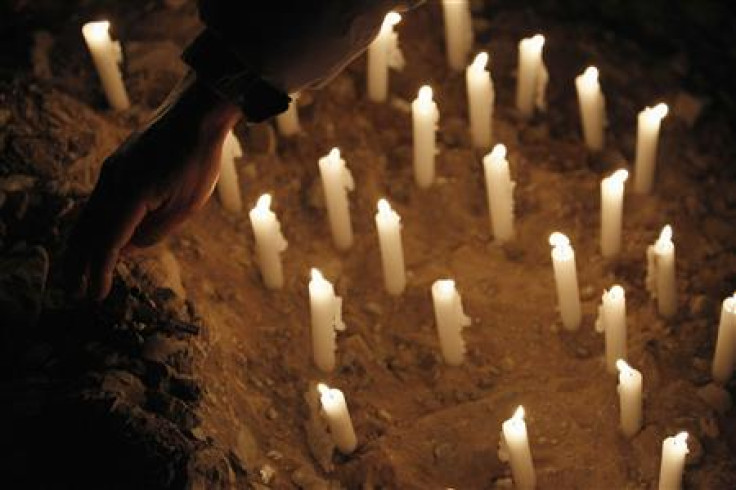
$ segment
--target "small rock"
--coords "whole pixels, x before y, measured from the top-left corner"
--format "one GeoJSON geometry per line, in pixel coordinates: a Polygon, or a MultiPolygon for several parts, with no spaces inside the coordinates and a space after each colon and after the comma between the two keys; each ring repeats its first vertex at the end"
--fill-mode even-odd
{"type": "Polygon", "coordinates": [[[269,407],[266,412],[266,418],[270,420],[274,420],[278,418],[278,411],[273,407],[269,407]]]}
{"type": "Polygon", "coordinates": [[[269,464],[265,464],[260,468],[259,473],[262,483],[267,485],[270,484],[276,474],[276,470],[269,464]]]}
{"type": "Polygon", "coordinates": [[[368,302],[364,304],[364,309],[366,312],[371,314],[375,316],[380,316],[383,312],[382,306],[377,303],[373,302],[368,302]]]}
{"type": "Polygon", "coordinates": [[[703,400],[708,406],[712,408],[718,413],[722,415],[729,411],[732,406],[732,402],[730,394],[723,388],[713,383],[710,383],[696,390],[697,396],[703,400]]]}

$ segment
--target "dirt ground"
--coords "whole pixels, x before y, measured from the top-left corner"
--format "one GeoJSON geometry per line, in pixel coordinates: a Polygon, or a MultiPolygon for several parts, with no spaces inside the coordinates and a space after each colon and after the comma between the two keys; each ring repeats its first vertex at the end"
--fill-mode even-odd
{"type": "MultiPolygon", "coordinates": [[[[37,35],[29,83],[4,86],[2,196],[4,258],[19,254],[52,270],[31,332],[17,328],[5,337],[22,343],[8,396],[22,429],[39,421],[22,411],[32,405],[45,415],[54,393],[70,391],[77,373],[98,372],[82,404],[101,393],[114,403],[94,413],[101,427],[124,427],[103,432],[83,454],[98,452],[100,460],[135,434],[158,441],[151,452],[136,453],[137,442],[125,457],[143,466],[112,465],[120,474],[140,472],[149,488],[511,488],[510,469],[497,457],[500,426],[519,404],[524,404],[539,489],[656,489],[662,439],[684,429],[690,433],[685,489],[736,488],[736,420],[730,408],[733,383],[723,388],[710,383],[710,366],[722,299],[736,290],[736,196],[732,131],[711,100],[681,87],[689,63],[682,54],[656,59],[641,45],[593,25],[570,25],[517,10],[488,14],[476,3],[474,51],[489,50],[496,93],[494,139],[507,145],[515,189],[516,240],[502,247],[491,240],[480,154],[470,148],[463,74],[450,72],[445,63],[441,9],[435,1],[405,15],[398,29],[407,67],[391,76],[391,102],[378,106],[365,97],[365,57],[361,57],[322,91],[306,93],[298,102],[303,132],[294,138],[280,138],[272,125],[236,128],[246,154],[237,167],[247,209],[264,192],[271,192],[289,247],[283,255],[286,281],[283,291],[268,291],[262,285],[253,254],[253,235],[246,215],[229,215],[214,198],[163,245],[124,260],[113,297],[100,307],[70,304],[62,297],[57,266],[74,210],[90,189],[86,175],[156,106],[184,69],[177,57],[180,49],[198,29],[193,5],[176,9],[158,5],[117,19],[127,54],[126,82],[135,107],[120,115],[107,110],[75,24],[53,34],[45,56],[37,35]],[[663,124],[655,192],[650,196],[625,195],[623,253],[614,260],[604,260],[599,253],[599,180],[622,165],[632,170],[637,111],[664,100],[672,110],[663,124]],[[644,377],[644,429],[630,441],[619,433],[617,378],[605,371],[603,337],[593,329],[602,291],[617,283],[626,288],[629,361],[644,377]],[[312,363],[307,288],[309,268],[318,266],[343,298],[346,330],[337,336],[338,369],[322,375],[312,363]],[[350,250],[341,254],[332,246],[316,160],[338,145],[357,182],[350,199],[356,241],[350,250]],[[513,109],[517,41],[538,31],[546,35],[545,58],[550,74],[547,112],[523,123],[513,109]],[[440,112],[437,183],[425,191],[413,183],[410,102],[423,83],[431,83],[440,112]],[[446,367],[441,358],[430,296],[431,283],[446,276],[455,279],[471,324],[464,332],[469,354],[462,367],[446,367]],[[584,318],[579,332],[566,332],[559,321],[547,236],[555,230],[568,234],[576,251],[584,318]],[[401,216],[409,281],[406,293],[395,299],[384,292],[373,215],[379,197],[387,197],[401,216]],[[645,289],[646,248],[669,222],[677,249],[678,315],[662,320],[645,289]],[[604,153],[591,157],[581,141],[573,79],[590,63],[599,67],[609,122],[604,153]],[[346,457],[334,452],[313,401],[315,384],[321,380],[344,391],[360,443],[356,453],[346,457]],[[77,349],[105,352],[100,363],[73,356],[77,349]],[[136,336],[132,346],[106,338],[108,330],[136,336]],[[26,358],[40,346],[49,346],[41,361],[26,358]],[[62,336],[51,325],[80,325],[62,336]],[[78,367],[59,374],[72,358],[78,367]],[[34,389],[39,372],[48,378],[34,389]],[[24,198],[28,211],[17,217],[24,198]],[[111,354],[127,360],[110,364],[111,354]]],[[[50,454],[23,446],[23,429],[14,432],[15,464],[26,469],[50,454]]],[[[85,465],[59,474],[58,487],[71,488],[85,465]]],[[[116,472],[106,480],[88,479],[99,488],[115,488],[116,472]]],[[[38,428],[33,440],[44,441],[49,435],[38,428]]]]}

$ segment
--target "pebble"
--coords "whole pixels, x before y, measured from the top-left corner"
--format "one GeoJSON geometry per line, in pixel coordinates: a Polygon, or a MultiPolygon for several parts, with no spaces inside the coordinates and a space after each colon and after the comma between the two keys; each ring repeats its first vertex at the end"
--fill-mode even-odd
{"type": "Polygon", "coordinates": [[[718,413],[722,415],[729,411],[732,406],[732,402],[730,394],[724,389],[714,383],[710,383],[696,390],[697,396],[718,413]]]}
{"type": "Polygon", "coordinates": [[[375,316],[380,316],[383,312],[382,306],[377,303],[373,302],[368,302],[364,304],[364,309],[366,312],[371,314],[375,316]]]}
{"type": "Polygon", "coordinates": [[[265,464],[260,468],[259,473],[262,483],[268,485],[272,481],[276,474],[276,470],[269,464],[265,464]]]}
{"type": "Polygon", "coordinates": [[[278,418],[278,411],[273,407],[269,407],[266,412],[266,418],[270,420],[274,420],[278,418]]]}

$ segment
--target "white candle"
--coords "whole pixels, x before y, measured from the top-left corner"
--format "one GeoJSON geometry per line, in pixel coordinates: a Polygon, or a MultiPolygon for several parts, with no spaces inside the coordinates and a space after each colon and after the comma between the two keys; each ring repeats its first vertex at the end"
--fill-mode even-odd
{"type": "Polygon", "coordinates": [[[602,296],[602,302],[599,308],[599,315],[596,324],[597,331],[605,333],[606,366],[609,372],[615,373],[617,369],[616,363],[618,359],[625,359],[627,352],[627,334],[625,290],[619,285],[615,285],[608,290],[604,292],[602,296]]]}
{"type": "Polygon", "coordinates": [[[339,148],[333,148],[328,155],[319,160],[319,165],[323,187],[325,201],[334,242],[338,249],[344,250],[350,247],[353,241],[353,235],[347,193],[354,189],[354,181],[352,175],[341,156],[339,148]]]}
{"type": "Polygon", "coordinates": [[[621,246],[622,223],[624,184],[628,177],[628,172],[624,169],[619,169],[610,176],[601,180],[601,252],[604,257],[611,257],[615,256],[620,252],[621,246]]]}
{"type": "Polygon", "coordinates": [[[519,406],[512,417],[502,423],[502,431],[505,443],[507,448],[513,477],[514,487],[519,490],[530,490],[536,487],[536,477],[528,438],[526,425],[524,419],[524,410],[522,406],[519,406]]]}
{"type": "Polygon", "coordinates": [[[375,216],[375,221],[378,234],[385,288],[389,294],[398,295],[404,291],[406,284],[406,276],[401,231],[400,217],[385,199],[379,199],[377,206],[378,210],[375,216]]]}
{"type": "Polygon", "coordinates": [[[389,68],[402,69],[404,64],[404,59],[398,44],[398,35],[393,28],[402,20],[400,14],[390,11],[385,17],[378,35],[368,48],[367,59],[367,91],[369,99],[375,102],[386,102],[388,94],[388,84],[389,68]]]}
{"type": "Polygon", "coordinates": [[[237,171],[236,169],[235,160],[243,156],[243,152],[238,140],[231,130],[227,134],[223,143],[220,161],[220,171],[217,183],[217,190],[221,203],[226,210],[233,213],[239,213],[242,209],[242,202],[237,171]]]}
{"type": "Polygon", "coordinates": [[[731,378],[733,374],[736,355],[736,292],[734,295],[724,300],[722,304],[720,319],[712,368],[713,379],[722,385],[727,383],[731,378]]]}
{"type": "Polygon", "coordinates": [[[655,244],[649,246],[647,250],[647,269],[646,286],[652,297],[657,298],[659,314],[665,317],[672,317],[677,312],[677,295],[675,265],[675,249],[672,239],[672,229],[670,225],[665,225],[662,230],[655,244]]]}
{"type": "Polygon", "coordinates": [[[682,486],[682,479],[686,456],[689,451],[687,444],[688,432],[681,432],[675,436],[666,438],[663,443],[662,448],[662,456],[658,489],[661,490],[680,490],[682,486]]]}
{"type": "Polygon", "coordinates": [[[495,96],[494,89],[490,73],[486,68],[489,58],[487,53],[480,52],[466,70],[466,86],[471,137],[474,147],[482,149],[487,149],[491,147],[492,135],[492,123],[494,100],[495,96]]]}
{"type": "Polygon", "coordinates": [[[651,192],[655,169],[656,165],[658,145],[661,122],[668,112],[668,105],[661,103],[653,107],[647,107],[638,114],[637,138],[635,164],[635,177],[634,188],[637,193],[646,194],[651,192]]]}
{"type": "Polygon", "coordinates": [[[619,396],[620,406],[620,419],[621,429],[625,436],[630,438],[637,434],[641,428],[642,424],[643,403],[642,390],[643,379],[641,373],[637,370],[632,368],[622,359],[616,360],[616,366],[619,372],[619,383],[617,388],[619,396]]]}
{"type": "Polygon", "coordinates": [[[309,283],[310,307],[311,314],[312,334],[313,355],[315,363],[323,372],[333,371],[335,365],[336,331],[343,331],[345,327],[342,318],[342,298],[335,295],[333,285],[325,279],[319,270],[312,268],[311,273],[311,279],[309,283]]]}
{"type": "Polygon", "coordinates": [[[85,23],[82,29],[83,36],[91,54],[108,102],[113,109],[120,110],[126,109],[131,105],[124,85],[120,68],[122,61],[122,52],[119,42],[112,41],[109,34],[110,21],[98,21],[85,23]]]}
{"type": "Polygon", "coordinates": [[[582,125],[584,138],[586,145],[591,151],[599,151],[603,149],[604,141],[605,103],[600,87],[598,79],[599,75],[597,68],[590,66],[580,75],[576,78],[575,83],[577,91],[582,125]]]}
{"type": "Polygon", "coordinates": [[[322,408],[329,427],[332,439],[339,451],[345,454],[350,454],[357,448],[357,439],[344,396],[341,390],[335,388],[331,388],[321,382],[318,386],[322,408]]]}
{"type": "Polygon", "coordinates": [[[551,253],[553,264],[559,308],[563,324],[567,330],[575,330],[579,327],[581,320],[581,309],[574,251],[567,236],[558,232],[553,232],[549,238],[549,243],[553,246],[551,253]]]}
{"type": "Polygon", "coordinates": [[[468,55],[472,47],[473,36],[472,27],[472,19],[468,0],[443,0],[443,4],[446,50],[448,62],[453,70],[460,71],[464,68],[468,55]]]}
{"type": "Polygon", "coordinates": [[[455,366],[459,365],[464,361],[465,343],[462,337],[462,329],[470,325],[472,320],[464,314],[460,296],[457,291],[453,280],[439,280],[434,282],[431,289],[432,293],[435,317],[443,356],[447,364],[455,366]]]}
{"type": "Polygon", "coordinates": [[[277,127],[280,134],[287,137],[298,134],[301,130],[298,112],[298,105],[297,101],[300,94],[296,93],[291,95],[291,101],[286,111],[276,116],[277,127]]]}
{"type": "Polygon", "coordinates": [[[532,37],[523,39],[519,42],[519,62],[517,80],[516,106],[521,115],[528,118],[532,116],[535,106],[542,109],[544,105],[544,96],[548,76],[547,71],[542,59],[542,51],[545,40],[542,35],[538,34],[532,37]]]}
{"type": "Polygon", "coordinates": [[[263,194],[258,200],[256,206],[250,211],[249,216],[255,238],[256,256],[265,285],[271,289],[278,289],[282,287],[284,282],[281,258],[281,253],[286,250],[288,244],[282,233],[280,223],[275,214],[270,208],[272,197],[268,194],[263,194]]]}
{"type": "Polygon", "coordinates": [[[433,92],[430,86],[426,85],[420,88],[417,98],[412,103],[414,159],[414,170],[415,180],[418,186],[424,188],[428,187],[434,182],[436,147],[436,133],[439,116],[437,105],[433,100],[433,92]]]}
{"type": "Polygon", "coordinates": [[[513,191],[515,184],[510,178],[509,164],[506,158],[506,147],[502,144],[497,144],[489,154],[484,157],[483,161],[488,203],[492,230],[494,238],[501,243],[511,240],[514,236],[513,191]]]}

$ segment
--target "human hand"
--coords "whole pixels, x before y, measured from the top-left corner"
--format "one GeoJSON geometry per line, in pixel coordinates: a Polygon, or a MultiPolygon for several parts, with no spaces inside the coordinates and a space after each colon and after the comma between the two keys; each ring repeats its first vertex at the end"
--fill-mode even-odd
{"type": "Polygon", "coordinates": [[[74,292],[98,300],[105,299],[111,287],[114,268],[120,254],[130,247],[142,247],[154,244],[174,229],[207,201],[218,178],[222,146],[225,136],[239,118],[239,110],[210,93],[190,77],[167,101],[153,120],[140,131],[133,134],[104,162],[99,179],[70,237],[66,259],[66,277],[74,292]]]}

